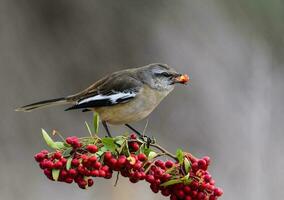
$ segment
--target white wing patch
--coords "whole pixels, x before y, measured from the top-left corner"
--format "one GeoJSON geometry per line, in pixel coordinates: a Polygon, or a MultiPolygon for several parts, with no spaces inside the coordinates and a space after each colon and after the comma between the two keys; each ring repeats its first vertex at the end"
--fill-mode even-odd
{"type": "Polygon", "coordinates": [[[137,96],[135,92],[128,92],[126,93],[118,93],[110,95],[101,95],[101,94],[84,99],[78,102],[77,105],[78,105],[89,102],[99,100],[110,100],[113,104],[117,103],[117,100],[120,99],[125,99],[137,96]]]}

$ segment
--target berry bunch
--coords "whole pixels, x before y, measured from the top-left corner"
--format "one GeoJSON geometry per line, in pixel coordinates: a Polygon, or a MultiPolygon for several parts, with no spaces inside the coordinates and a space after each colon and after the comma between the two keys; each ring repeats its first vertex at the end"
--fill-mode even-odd
{"type": "Polygon", "coordinates": [[[155,193],[161,192],[162,195],[170,197],[171,200],[180,199],[191,200],[189,199],[214,200],[221,196],[223,192],[220,188],[215,187],[215,182],[207,170],[210,161],[209,157],[198,159],[188,153],[178,150],[175,156],[171,154],[157,144],[148,144],[138,138],[133,134],[126,136],[119,136],[112,138],[100,138],[96,135],[88,137],[80,138],[74,136],[68,137],[62,142],[54,142],[44,130],[43,132],[44,138],[49,146],[56,150],[52,152],[44,150],[35,155],[35,159],[38,163],[44,174],[51,180],[69,183],[75,182],[80,188],[85,189],[94,184],[94,178],[101,178],[110,179],[115,171],[125,177],[129,178],[131,183],[136,183],[139,181],[144,180],[149,183],[151,190],[155,193]],[[172,158],[164,161],[157,159],[162,156],[168,156],[172,158]]]}

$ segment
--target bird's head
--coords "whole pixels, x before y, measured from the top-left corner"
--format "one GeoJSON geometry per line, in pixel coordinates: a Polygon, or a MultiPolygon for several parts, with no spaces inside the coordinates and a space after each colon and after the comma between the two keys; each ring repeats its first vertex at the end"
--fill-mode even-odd
{"type": "Polygon", "coordinates": [[[188,75],[184,74],[177,73],[174,69],[166,64],[156,63],[152,64],[137,69],[140,71],[138,71],[140,76],[143,76],[142,80],[151,87],[156,89],[163,90],[171,90],[173,89],[175,84],[177,83],[184,84],[188,83],[190,80],[188,75]]]}

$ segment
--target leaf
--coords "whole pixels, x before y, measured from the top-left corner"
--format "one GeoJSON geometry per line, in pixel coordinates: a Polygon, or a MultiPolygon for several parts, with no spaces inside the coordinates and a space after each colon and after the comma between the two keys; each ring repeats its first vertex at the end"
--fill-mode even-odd
{"type": "Polygon", "coordinates": [[[188,173],[187,175],[182,178],[184,184],[186,184],[186,185],[191,183],[192,181],[192,179],[190,179],[190,174],[188,173]]]}
{"type": "Polygon", "coordinates": [[[71,148],[66,149],[65,151],[63,151],[62,155],[64,156],[62,157],[66,157],[70,156],[70,154],[73,149],[71,148]]]}
{"type": "Polygon", "coordinates": [[[177,149],[176,154],[176,156],[180,164],[182,164],[184,159],[184,154],[182,150],[181,149],[177,149]]]}
{"type": "Polygon", "coordinates": [[[59,169],[52,169],[52,176],[55,181],[57,181],[59,177],[60,171],[59,169]]]}
{"type": "Polygon", "coordinates": [[[188,173],[191,167],[191,164],[187,158],[185,156],[184,160],[184,164],[185,172],[188,173]]]}
{"type": "Polygon", "coordinates": [[[92,134],[91,130],[87,122],[85,120],[85,124],[89,133],[91,137],[93,137],[92,134]]]}
{"type": "Polygon", "coordinates": [[[149,152],[148,156],[148,160],[151,160],[157,156],[157,153],[153,151],[149,152]]]}
{"type": "Polygon", "coordinates": [[[66,164],[66,168],[67,170],[71,169],[72,156],[71,158],[70,156],[67,160],[66,164]]]}
{"type": "Polygon", "coordinates": [[[122,145],[126,140],[122,138],[123,139],[116,139],[115,142],[117,144],[120,146],[122,146],[122,145]]]}
{"type": "Polygon", "coordinates": [[[42,134],[45,141],[48,146],[54,149],[57,149],[57,145],[56,144],[44,129],[42,129],[42,134]]]}
{"type": "Polygon", "coordinates": [[[161,186],[165,187],[176,184],[181,183],[184,181],[181,179],[172,179],[174,180],[170,180],[160,185],[161,186]]]}
{"type": "Polygon", "coordinates": [[[104,147],[101,147],[99,151],[94,155],[98,155],[96,156],[100,157],[107,151],[109,150],[107,148],[103,146],[104,147]]]}
{"type": "Polygon", "coordinates": [[[114,139],[112,138],[106,137],[108,138],[102,138],[101,140],[104,145],[109,151],[114,152],[115,152],[116,148],[116,146],[114,142],[114,139]]]}
{"type": "Polygon", "coordinates": [[[54,142],[56,147],[56,149],[61,149],[65,148],[65,146],[63,142],[54,142]]]}
{"type": "Polygon", "coordinates": [[[148,157],[150,152],[151,152],[154,150],[150,148],[147,148],[147,145],[144,145],[142,149],[142,152],[148,157]]]}
{"type": "Polygon", "coordinates": [[[97,112],[94,113],[93,121],[93,125],[95,133],[98,134],[99,130],[99,123],[100,121],[99,116],[97,112]]]}

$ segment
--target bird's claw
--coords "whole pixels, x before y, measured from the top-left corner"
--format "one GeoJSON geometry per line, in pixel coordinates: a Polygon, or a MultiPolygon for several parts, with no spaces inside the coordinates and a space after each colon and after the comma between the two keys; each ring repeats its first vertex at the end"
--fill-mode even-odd
{"type": "Polygon", "coordinates": [[[151,144],[155,144],[156,143],[156,139],[153,137],[151,138],[145,135],[141,136],[140,135],[140,139],[144,141],[147,145],[147,148],[149,148],[151,144]]]}

